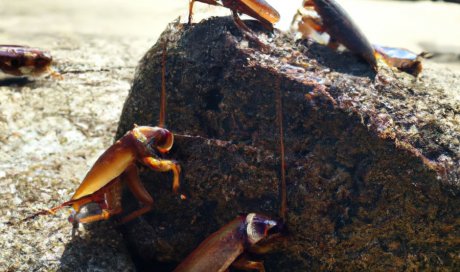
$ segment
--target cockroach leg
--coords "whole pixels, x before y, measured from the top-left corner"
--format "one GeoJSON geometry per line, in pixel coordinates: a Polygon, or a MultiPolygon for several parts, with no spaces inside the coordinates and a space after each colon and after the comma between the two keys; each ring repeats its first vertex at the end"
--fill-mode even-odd
{"type": "Polygon", "coordinates": [[[48,71],[49,75],[53,78],[59,80],[63,80],[64,78],[61,74],[52,68],[49,68],[48,71]]]}
{"type": "Polygon", "coordinates": [[[302,23],[310,27],[314,30],[321,33],[325,32],[325,29],[321,22],[321,19],[319,18],[308,16],[302,18],[302,23]]]}
{"type": "Polygon", "coordinates": [[[180,183],[179,182],[180,173],[181,169],[178,163],[170,160],[161,160],[151,157],[146,157],[142,159],[143,163],[150,168],[155,171],[162,172],[172,171],[173,173],[173,192],[176,193],[178,192],[180,183]]]}
{"type": "Polygon", "coordinates": [[[189,3],[189,25],[192,19],[193,5],[195,1],[206,3],[210,5],[223,6],[231,10],[233,14],[234,21],[238,28],[242,31],[244,36],[250,40],[256,42],[260,47],[264,51],[268,52],[269,48],[267,44],[262,43],[255,35],[241,20],[237,14],[240,13],[248,15],[256,19],[266,28],[270,31],[273,31],[273,24],[279,21],[280,17],[279,13],[272,7],[268,3],[263,0],[224,0],[220,1],[212,0],[191,0],[189,3]]]}
{"type": "Polygon", "coordinates": [[[262,261],[254,261],[247,259],[248,258],[244,255],[237,259],[232,263],[232,267],[239,270],[255,270],[261,272],[265,272],[265,268],[262,261]]]}
{"type": "Polygon", "coordinates": [[[98,194],[93,195],[79,199],[72,203],[73,211],[72,215],[69,217],[69,221],[73,223],[89,223],[101,220],[106,220],[113,216],[122,212],[121,201],[121,195],[120,193],[122,189],[121,182],[121,177],[117,177],[108,184],[108,185],[101,189],[98,194]]]}
{"type": "Polygon", "coordinates": [[[143,205],[143,207],[135,211],[124,217],[120,220],[121,224],[132,220],[151,210],[152,209],[154,200],[153,199],[140,180],[138,170],[136,166],[132,165],[125,170],[123,177],[125,180],[128,187],[137,200],[139,200],[143,205]]]}
{"type": "Polygon", "coordinates": [[[236,25],[247,39],[252,41],[256,43],[262,50],[264,52],[268,52],[270,51],[270,47],[266,44],[261,41],[247,25],[243,22],[239,16],[237,11],[232,11],[233,15],[234,21],[236,25]]]}
{"type": "Polygon", "coordinates": [[[303,38],[309,36],[313,30],[321,34],[326,32],[331,40],[328,46],[332,48],[337,48],[340,43],[351,52],[362,57],[366,61],[367,61],[375,72],[378,73],[378,67],[373,48],[365,36],[347,13],[335,0],[304,0],[302,8],[298,10],[297,14],[294,16],[292,28],[295,29],[295,24],[298,23],[297,29],[301,32],[303,38]],[[316,14],[309,14],[311,10],[316,14]]]}
{"type": "Polygon", "coordinates": [[[195,0],[190,0],[189,3],[189,12],[188,21],[188,25],[192,25],[191,24],[193,17],[193,8],[195,0]]]}
{"type": "Polygon", "coordinates": [[[219,6],[223,6],[215,0],[190,0],[189,3],[189,8],[188,25],[192,24],[191,23],[193,18],[193,10],[194,4],[196,1],[204,3],[211,5],[219,6]]]}

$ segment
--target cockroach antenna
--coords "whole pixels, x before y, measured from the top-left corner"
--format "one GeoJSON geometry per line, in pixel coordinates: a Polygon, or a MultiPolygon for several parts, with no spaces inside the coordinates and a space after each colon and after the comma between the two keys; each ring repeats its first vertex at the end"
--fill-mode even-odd
{"type": "Polygon", "coordinates": [[[281,200],[280,207],[280,216],[284,222],[286,222],[287,206],[287,197],[286,178],[285,155],[284,139],[283,120],[282,98],[281,91],[281,80],[282,79],[278,78],[276,84],[275,90],[276,94],[276,110],[279,132],[280,168],[280,174],[281,178],[280,185],[280,196],[281,200]]]}
{"type": "Polygon", "coordinates": [[[161,66],[162,64],[161,71],[161,86],[160,107],[159,122],[158,126],[160,127],[164,127],[165,126],[166,112],[166,68],[167,48],[169,40],[165,39],[163,43],[162,57],[161,66]]]}

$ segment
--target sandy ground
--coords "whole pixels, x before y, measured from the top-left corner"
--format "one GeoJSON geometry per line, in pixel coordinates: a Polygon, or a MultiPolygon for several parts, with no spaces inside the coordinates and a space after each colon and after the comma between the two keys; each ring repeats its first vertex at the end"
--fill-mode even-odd
{"type": "MultiPolygon", "coordinates": [[[[120,237],[109,223],[95,224],[90,234],[83,227],[79,236],[72,238],[72,227],[66,220],[67,213],[63,212],[56,216],[42,217],[32,222],[12,227],[5,223],[23,217],[39,209],[50,207],[68,199],[88,169],[102,151],[112,142],[122,105],[128,92],[137,62],[148,48],[152,45],[167,23],[180,16],[186,18],[188,1],[137,0],[128,2],[123,0],[82,0],[78,1],[56,0],[0,0],[0,44],[24,44],[49,49],[57,60],[56,68],[63,73],[64,79],[59,81],[48,78],[44,78],[28,83],[0,87],[0,235],[0,271],[40,271],[59,270],[63,271],[114,270],[133,270],[132,263],[120,237]]],[[[456,28],[460,23],[460,5],[425,2],[418,3],[385,1],[343,0],[343,4],[373,42],[389,45],[405,47],[417,51],[430,49],[452,54],[453,58],[460,56],[460,37],[456,28]]],[[[271,1],[284,17],[278,26],[287,29],[292,15],[301,1],[292,1],[289,5],[282,1],[271,1]]],[[[228,10],[196,4],[194,21],[197,22],[208,15],[227,15],[228,10]]],[[[458,62],[450,60],[449,67],[460,71],[458,62]]]]}

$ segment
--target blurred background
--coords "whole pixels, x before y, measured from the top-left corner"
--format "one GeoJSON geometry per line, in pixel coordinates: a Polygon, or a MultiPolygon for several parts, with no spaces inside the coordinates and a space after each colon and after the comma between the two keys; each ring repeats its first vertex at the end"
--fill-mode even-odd
{"type": "MultiPolygon", "coordinates": [[[[81,0],[77,1],[57,0],[0,0],[0,43],[30,44],[35,35],[53,35],[57,38],[76,34],[89,35],[105,35],[132,37],[137,42],[142,42],[145,49],[152,45],[167,24],[180,16],[184,22],[187,17],[188,0],[165,1],[161,0],[138,0],[134,1],[114,0],[81,0]]],[[[338,0],[362,29],[372,43],[405,48],[415,51],[431,51],[441,60],[454,69],[459,69],[460,43],[460,36],[458,32],[460,25],[460,5],[452,2],[460,2],[460,0],[432,1],[361,0],[338,0]]],[[[296,9],[301,6],[302,0],[273,0],[268,2],[281,13],[282,19],[276,27],[287,30],[296,9]]],[[[194,21],[197,22],[206,17],[216,15],[229,15],[229,10],[196,2],[194,21]]],[[[39,43],[37,46],[48,47],[39,43]]]]}

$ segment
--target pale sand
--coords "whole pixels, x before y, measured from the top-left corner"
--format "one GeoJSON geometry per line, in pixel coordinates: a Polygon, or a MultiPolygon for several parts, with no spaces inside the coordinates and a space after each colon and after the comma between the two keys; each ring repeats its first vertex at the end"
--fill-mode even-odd
{"type": "MultiPolygon", "coordinates": [[[[46,0],[20,1],[0,0],[0,17],[15,17],[15,20],[3,20],[0,24],[0,42],[5,43],[25,42],[22,35],[20,39],[14,34],[36,33],[36,29],[40,28],[43,33],[70,33],[74,32],[91,34],[100,33],[118,35],[126,35],[145,36],[154,41],[169,22],[180,16],[185,22],[188,11],[188,0],[138,0],[134,1],[116,0],[81,0],[77,1],[59,0],[46,0]],[[15,31],[4,31],[9,28],[15,31]]],[[[340,0],[340,2],[368,37],[371,42],[386,45],[409,48],[415,51],[420,51],[426,49],[420,45],[429,43],[439,48],[444,48],[460,54],[460,36],[458,30],[460,23],[460,5],[448,3],[391,1],[365,0],[340,0]]],[[[276,26],[282,29],[287,29],[295,11],[301,4],[302,0],[277,1],[268,1],[280,12],[282,19],[276,26]]],[[[194,22],[213,15],[226,15],[230,14],[228,10],[218,7],[213,7],[200,3],[196,3],[194,22]]]]}

